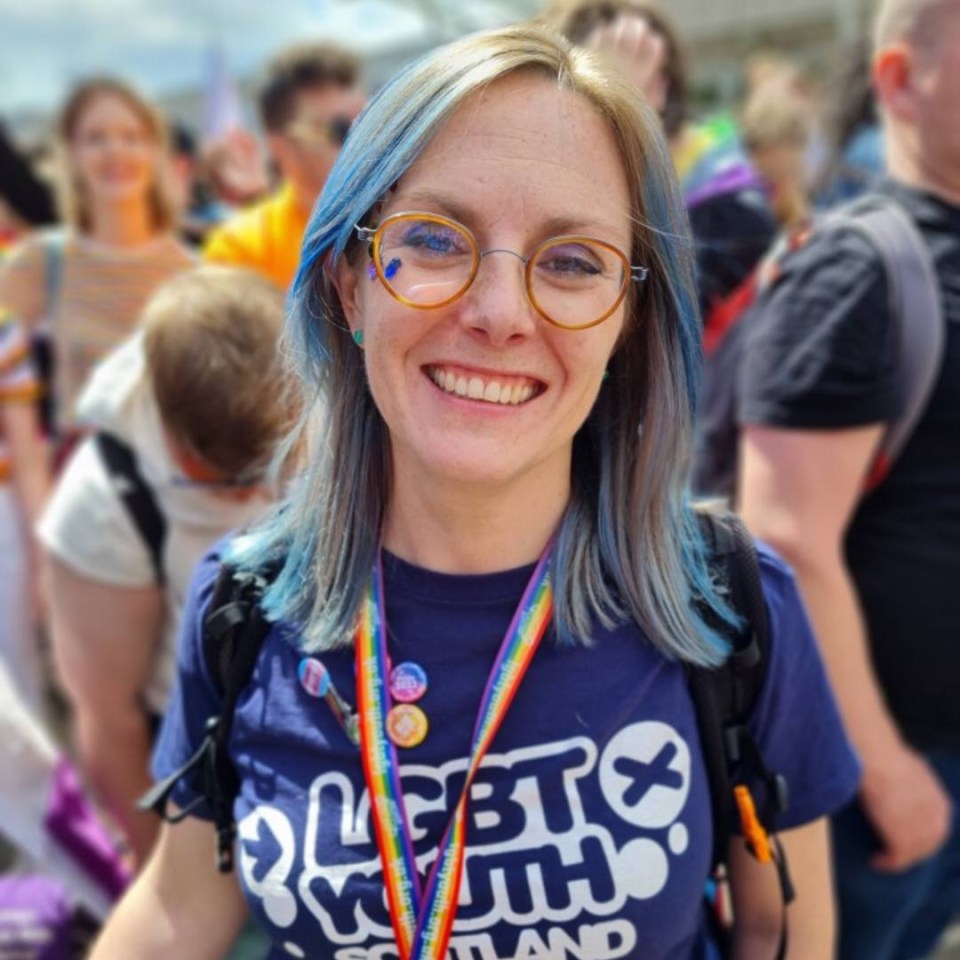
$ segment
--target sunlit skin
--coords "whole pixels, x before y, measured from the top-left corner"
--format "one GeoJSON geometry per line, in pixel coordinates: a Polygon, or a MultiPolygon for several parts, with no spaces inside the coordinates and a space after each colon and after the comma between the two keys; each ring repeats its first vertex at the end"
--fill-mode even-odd
{"type": "MultiPolygon", "coordinates": [[[[624,323],[623,305],[601,325],[581,331],[559,330],[541,319],[526,297],[521,260],[503,252],[484,257],[474,284],[460,300],[436,310],[419,310],[396,302],[377,279],[370,278],[365,254],[354,266],[341,263],[338,286],[352,329],[362,329],[368,384],[391,435],[394,487],[401,502],[407,490],[439,500],[451,494],[493,495],[519,512],[541,510],[545,502],[562,506],[568,499],[573,437],[591,410],[624,323]],[[533,386],[531,397],[518,404],[491,403],[446,393],[433,380],[438,370],[468,379],[533,386]]],[[[631,235],[627,179],[610,131],[588,102],[544,79],[518,76],[501,80],[464,103],[391,192],[377,218],[407,209],[444,215],[469,226],[482,249],[503,248],[527,255],[543,240],[561,234],[585,234],[608,241],[629,254],[631,235]]]]}
{"type": "Polygon", "coordinates": [[[142,204],[157,176],[161,155],[161,148],[140,116],[122,97],[108,91],[95,95],[83,108],[69,141],[70,158],[76,175],[87,195],[91,207],[121,207],[132,204],[142,204]]]}

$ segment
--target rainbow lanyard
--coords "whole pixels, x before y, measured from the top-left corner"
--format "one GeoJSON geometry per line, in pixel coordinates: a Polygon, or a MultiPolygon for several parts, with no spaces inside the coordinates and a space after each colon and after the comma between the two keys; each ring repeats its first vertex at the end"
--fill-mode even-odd
{"type": "Polygon", "coordinates": [[[358,710],[363,768],[369,795],[393,927],[401,960],[444,960],[456,910],[466,848],[466,813],[470,787],[481,763],[508,710],[552,616],[553,602],[549,573],[550,547],[538,562],[502,642],[482,697],[472,739],[472,754],[461,793],[431,869],[425,893],[421,890],[405,808],[395,747],[387,735],[386,720],[390,705],[382,566],[378,560],[360,613],[356,635],[358,710]]]}

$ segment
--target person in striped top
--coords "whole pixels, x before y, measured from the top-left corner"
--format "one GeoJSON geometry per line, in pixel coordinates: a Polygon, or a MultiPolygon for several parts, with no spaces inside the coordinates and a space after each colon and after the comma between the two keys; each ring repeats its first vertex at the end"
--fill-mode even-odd
{"type": "Polygon", "coordinates": [[[192,264],[191,254],[174,236],[175,211],[165,182],[166,128],[163,119],[150,104],[124,82],[111,78],[98,78],[81,83],[69,97],[61,115],[57,132],[62,163],[59,200],[66,227],[31,235],[0,266],[0,305],[18,315],[30,336],[47,336],[54,361],[51,380],[52,424],[62,436],[75,429],[74,402],[92,367],[126,337],[149,296],[160,284],[192,264]]]}
{"type": "Polygon", "coordinates": [[[39,655],[31,622],[38,607],[35,571],[37,554],[29,531],[37,518],[47,490],[46,448],[39,434],[36,403],[41,389],[32,363],[29,344],[22,328],[11,314],[0,311],[0,662],[4,663],[28,706],[39,710],[43,686],[39,655]]]}

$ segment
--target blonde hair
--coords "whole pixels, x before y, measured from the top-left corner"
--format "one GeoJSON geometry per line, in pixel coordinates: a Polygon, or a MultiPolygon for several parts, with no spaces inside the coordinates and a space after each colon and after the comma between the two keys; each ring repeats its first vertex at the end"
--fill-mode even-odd
{"type": "MultiPolygon", "coordinates": [[[[165,160],[169,147],[169,134],[166,121],[158,110],[129,84],[112,77],[97,77],[83,81],[74,88],[60,112],[56,128],[56,136],[60,170],[57,180],[58,202],[62,218],[67,224],[81,232],[89,232],[92,224],[88,198],[69,158],[69,149],[84,111],[100,96],[113,96],[119,98],[137,115],[165,160]]],[[[171,188],[161,166],[155,172],[147,200],[154,228],[159,233],[166,232],[174,226],[177,218],[176,206],[171,188]]]]}
{"type": "Polygon", "coordinates": [[[874,23],[874,53],[897,41],[907,41],[922,47],[933,46],[938,39],[937,16],[943,9],[952,5],[955,9],[960,9],[956,0],[881,0],[874,23]]]}
{"type": "Polygon", "coordinates": [[[749,97],[741,112],[740,124],[741,136],[746,147],[751,150],[782,146],[798,148],[806,145],[810,131],[810,121],[806,105],[800,97],[778,87],[762,87],[749,97]]]}
{"type": "Polygon", "coordinates": [[[289,430],[299,409],[277,346],[283,322],[283,293],[261,276],[240,268],[205,265],[177,276],[159,289],[147,304],[141,319],[147,368],[162,421],[172,438],[230,479],[265,472],[280,438],[289,430]]]}

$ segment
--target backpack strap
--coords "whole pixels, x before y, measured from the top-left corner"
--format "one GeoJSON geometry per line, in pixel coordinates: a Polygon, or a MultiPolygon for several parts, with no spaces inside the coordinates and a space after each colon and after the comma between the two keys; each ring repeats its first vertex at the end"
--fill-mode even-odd
{"type": "MultiPolygon", "coordinates": [[[[768,768],[749,728],[749,721],[760,694],[768,668],[770,652],[769,622],[755,546],[743,523],[734,514],[721,515],[704,511],[697,514],[719,588],[727,595],[731,608],[742,617],[741,629],[732,629],[706,610],[706,618],[729,640],[731,651],[725,662],[717,668],[689,666],[687,672],[709,784],[714,840],[711,863],[715,883],[725,885],[727,852],[739,818],[748,848],[760,861],[770,860],[776,866],[784,907],[795,897],[784,854],[774,836],[777,817],[786,810],[789,799],[786,780],[768,768]],[[759,782],[763,787],[763,803],[756,808],[746,783],[759,782]]],[[[784,921],[780,956],[786,948],[786,927],[784,921]]]]}
{"type": "Polygon", "coordinates": [[[946,335],[938,280],[928,247],[913,221],[897,202],[883,197],[870,197],[851,206],[844,220],[859,231],[881,256],[889,288],[890,309],[896,323],[896,342],[897,372],[905,404],[901,414],[887,424],[865,484],[867,490],[873,489],[885,478],[894,462],[910,438],[926,408],[941,371],[946,335]]]}
{"type": "Polygon", "coordinates": [[[233,807],[239,788],[239,780],[229,753],[229,741],[238,697],[249,681],[270,625],[261,612],[259,601],[266,584],[263,578],[249,574],[239,575],[230,565],[222,564],[213,591],[203,626],[202,653],[208,673],[222,699],[218,713],[208,718],[204,738],[194,755],[182,766],[152,788],[138,803],[140,810],[152,810],[168,823],[177,823],[205,802],[212,813],[217,839],[217,867],[222,874],[232,871],[234,864],[233,846],[236,835],[233,807]],[[181,779],[197,793],[197,798],[178,814],[170,815],[166,810],[170,796],[181,779]]]}
{"type": "Polygon", "coordinates": [[[122,503],[142,540],[148,549],[157,582],[162,585],[166,580],[164,566],[163,552],[167,531],[166,519],[158,504],[153,491],[141,473],[134,449],[111,433],[101,431],[94,434],[94,442],[100,457],[107,471],[113,490],[122,503]]]}

